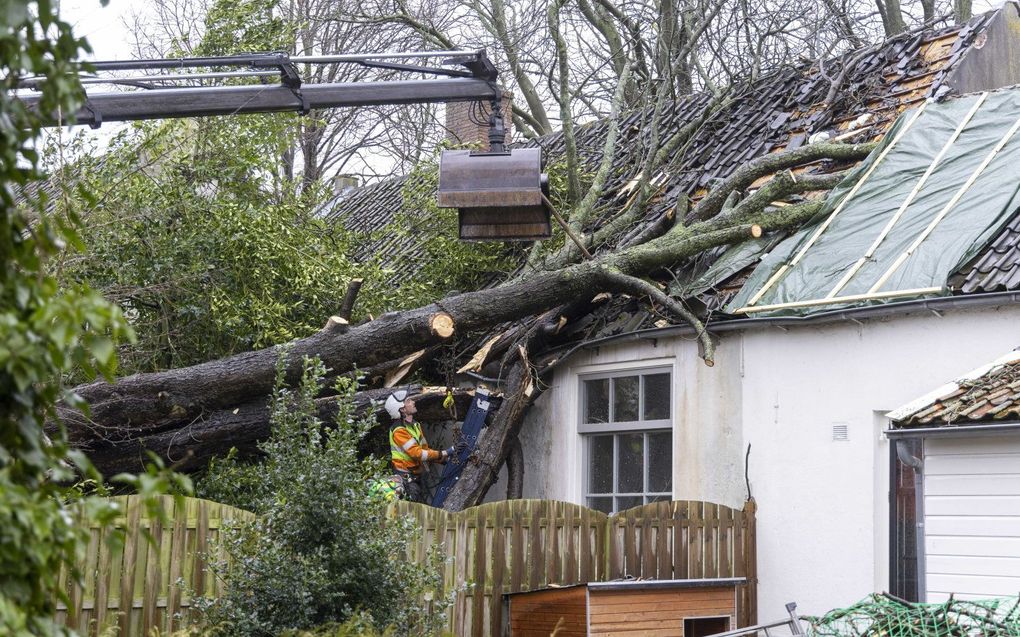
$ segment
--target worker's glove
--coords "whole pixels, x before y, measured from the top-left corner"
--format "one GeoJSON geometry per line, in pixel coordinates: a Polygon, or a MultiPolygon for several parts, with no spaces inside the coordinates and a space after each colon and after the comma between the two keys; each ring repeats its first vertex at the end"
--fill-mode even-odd
{"type": "Polygon", "coordinates": [[[467,447],[467,442],[463,440],[459,440],[459,441],[443,449],[443,460],[445,461],[450,458],[455,458],[460,456],[467,447]]]}

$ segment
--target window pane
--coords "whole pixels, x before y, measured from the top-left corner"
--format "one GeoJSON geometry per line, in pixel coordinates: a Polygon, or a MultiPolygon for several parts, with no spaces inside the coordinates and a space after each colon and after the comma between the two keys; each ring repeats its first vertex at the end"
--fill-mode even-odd
{"type": "Polygon", "coordinates": [[[613,436],[607,436],[594,436],[590,438],[590,460],[588,469],[589,473],[589,493],[612,493],[613,453],[613,436]]]}
{"type": "Polygon", "coordinates": [[[648,433],[649,456],[649,492],[671,492],[672,458],[672,432],[648,433]]]}
{"type": "Polygon", "coordinates": [[[616,511],[622,511],[634,507],[643,505],[643,498],[640,496],[627,496],[625,497],[617,497],[616,500],[617,506],[616,511]]]}
{"type": "Polygon", "coordinates": [[[644,491],[643,448],[644,435],[640,433],[633,434],[621,434],[617,436],[618,452],[618,476],[617,493],[640,493],[644,491]]]}
{"type": "Polygon", "coordinates": [[[608,514],[613,513],[613,497],[590,497],[588,500],[587,506],[592,509],[603,512],[608,514]]]}
{"type": "Polygon", "coordinates": [[[651,503],[655,502],[666,501],[666,502],[671,501],[671,496],[663,494],[661,495],[652,495],[646,497],[647,503],[651,503]]]}
{"type": "Polygon", "coordinates": [[[627,376],[625,377],[618,377],[614,379],[614,403],[613,422],[630,422],[638,420],[638,408],[639,376],[627,376]]]}
{"type": "Polygon", "coordinates": [[[584,423],[605,423],[609,421],[609,379],[599,379],[597,380],[588,380],[584,381],[584,392],[585,400],[584,423]]]}
{"type": "Polygon", "coordinates": [[[644,376],[644,420],[661,420],[670,418],[670,373],[650,374],[644,376]]]}

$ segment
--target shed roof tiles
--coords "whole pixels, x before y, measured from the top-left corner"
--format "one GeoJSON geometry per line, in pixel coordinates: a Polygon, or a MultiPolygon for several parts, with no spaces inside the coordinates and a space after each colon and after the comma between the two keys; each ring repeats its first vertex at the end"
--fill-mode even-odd
{"type": "Polygon", "coordinates": [[[1015,350],[1007,355],[960,378],[939,388],[933,392],[888,414],[895,428],[948,426],[991,421],[1020,420],[1020,350],[1015,350]]]}

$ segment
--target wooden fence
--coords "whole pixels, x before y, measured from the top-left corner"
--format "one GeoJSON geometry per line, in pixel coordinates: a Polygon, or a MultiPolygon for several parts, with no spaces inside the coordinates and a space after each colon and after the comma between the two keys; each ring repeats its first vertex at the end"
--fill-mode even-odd
{"type": "Polygon", "coordinates": [[[449,628],[457,635],[501,635],[503,620],[502,594],[539,589],[551,584],[562,585],[614,579],[629,576],[653,579],[746,578],[748,584],[738,587],[737,621],[742,627],[756,622],[755,503],[750,500],[742,510],[699,501],[661,502],[634,508],[609,516],[579,505],[547,500],[519,500],[490,503],[454,514],[423,505],[403,502],[396,504],[392,514],[414,516],[425,531],[411,550],[417,559],[439,542],[447,558],[444,585],[460,590],[450,614],[449,628]]]}
{"type": "Polygon", "coordinates": [[[82,567],[84,586],[80,586],[65,570],[60,577],[71,604],[58,603],[57,620],[84,635],[95,636],[116,625],[118,635],[149,636],[155,628],[165,635],[189,621],[191,601],[195,595],[215,597],[219,591],[219,583],[208,568],[209,562],[222,559],[223,554],[217,541],[221,527],[229,520],[251,519],[252,514],[229,506],[194,498],[182,498],[179,502],[169,496],[162,496],[158,501],[168,523],[164,524],[158,516],[150,518],[140,496],[115,497],[125,514],[106,529],[93,527],[82,567]],[[123,529],[123,542],[111,541],[110,528],[123,529]]]}
{"type": "MultiPolygon", "coordinates": [[[[411,548],[413,558],[422,559],[431,546],[439,544],[447,558],[443,585],[459,591],[447,625],[457,635],[500,635],[503,621],[502,593],[628,577],[680,579],[746,577],[747,584],[738,588],[737,622],[747,626],[756,620],[755,507],[752,500],[742,510],[696,501],[662,502],[635,508],[610,516],[578,505],[547,500],[516,500],[491,503],[455,513],[403,501],[390,508],[391,516],[414,516],[424,531],[411,548]]],[[[58,620],[83,635],[95,636],[114,626],[119,636],[149,636],[155,628],[164,635],[188,623],[193,596],[216,597],[220,586],[208,565],[224,558],[218,539],[221,527],[228,521],[251,519],[253,514],[211,501],[163,496],[159,501],[167,523],[149,515],[138,495],[116,498],[125,514],[112,525],[124,530],[123,542],[109,542],[109,529],[93,528],[82,567],[84,587],[62,572],[60,577],[71,604],[58,606],[58,620]]]]}

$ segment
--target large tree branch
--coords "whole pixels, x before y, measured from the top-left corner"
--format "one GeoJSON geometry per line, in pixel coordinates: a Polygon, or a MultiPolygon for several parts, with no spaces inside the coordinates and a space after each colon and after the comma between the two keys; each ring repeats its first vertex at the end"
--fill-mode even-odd
{"type": "MultiPolygon", "coordinates": [[[[706,365],[714,366],[714,345],[709,334],[703,323],[679,301],[669,296],[653,284],[643,279],[610,270],[606,274],[607,278],[616,285],[616,290],[630,293],[637,296],[649,296],[653,302],[660,304],[689,324],[694,329],[697,336],[702,345],[702,357],[706,365]]],[[[748,236],[750,237],[753,231],[749,227],[748,236]]]]}
{"type": "Polygon", "coordinates": [[[567,168],[567,197],[573,206],[580,198],[579,164],[571,110],[570,87],[570,77],[567,45],[560,32],[560,11],[566,0],[554,0],[548,5],[547,18],[550,35],[555,45],[558,74],[558,90],[555,95],[559,105],[562,131],[567,168]]]}
{"type": "Polygon", "coordinates": [[[761,156],[740,167],[719,185],[711,190],[694,208],[688,216],[688,221],[702,220],[710,218],[719,212],[730,193],[735,190],[744,190],[760,178],[797,166],[820,160],[855,161],[863,159],[876,147],[878,143],[858,144],[817,143],[791,150],[761,156]]]}

